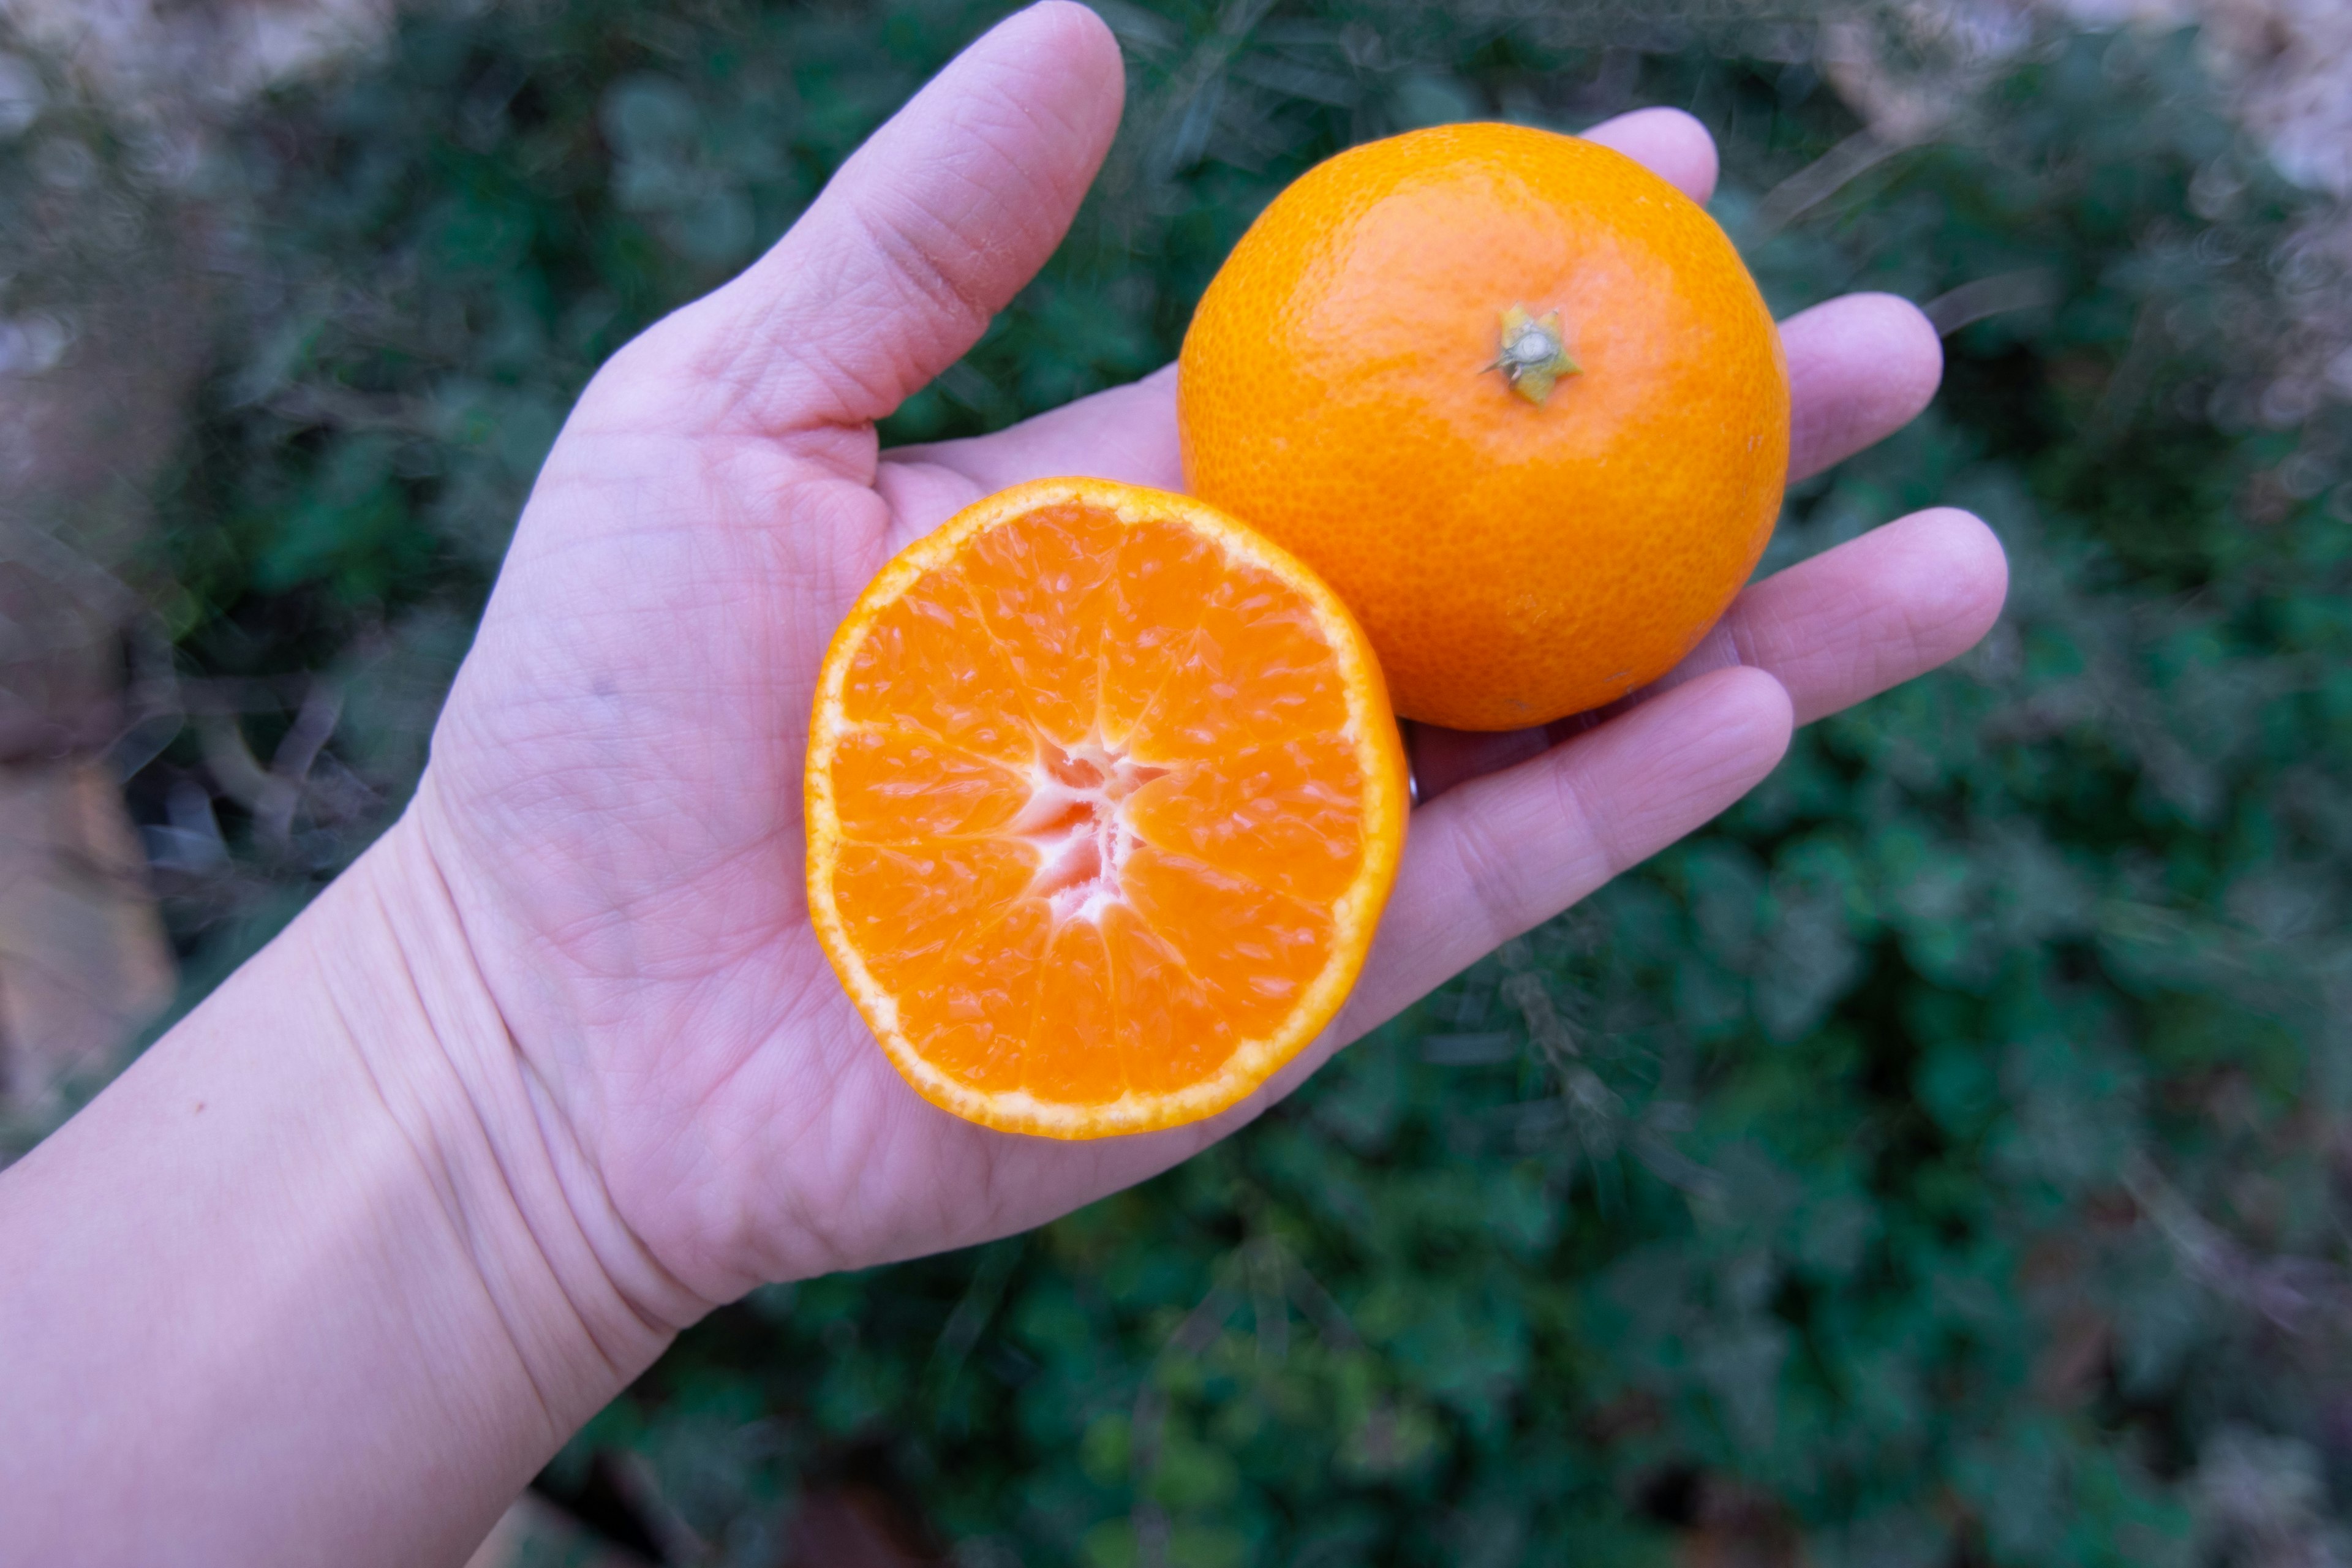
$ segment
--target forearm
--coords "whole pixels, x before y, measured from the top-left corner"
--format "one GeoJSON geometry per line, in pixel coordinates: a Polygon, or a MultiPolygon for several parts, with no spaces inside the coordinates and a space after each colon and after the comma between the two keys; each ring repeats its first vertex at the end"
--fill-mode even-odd
{"type": "Polygon", "coordinates": [[[397,827],[366,859],[60,1131],[0,1178],[0,1559],[32,1562],[412,1564],[461,1561],[509,1500],[570,1432],[656,1355],[670,1332],[614,1283],[645,1266],[619,1228],[600,1218],[585,1166],[549,1127],[472,963],[429,858],[397,827]]]}

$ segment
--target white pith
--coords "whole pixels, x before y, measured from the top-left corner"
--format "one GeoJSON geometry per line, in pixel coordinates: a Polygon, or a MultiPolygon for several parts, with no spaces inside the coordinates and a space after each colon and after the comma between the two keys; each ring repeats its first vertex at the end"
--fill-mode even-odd
{"type": "Polygon", "coordinates": [[[1096,736],[1066,748],[1040,737],[1041,752],[1031,772],[1030,801],[1004,831],[1026,840],[1039,852],[1039,867],[1030,892],[1045,898],[1055,926],[1071,918],[1097,924],[1108,905],[1123,900],[1121,874],[1138,841],[1129,816],[1129,800],[1135,791],[1170,770],[1138,761],[1096,736]]]}

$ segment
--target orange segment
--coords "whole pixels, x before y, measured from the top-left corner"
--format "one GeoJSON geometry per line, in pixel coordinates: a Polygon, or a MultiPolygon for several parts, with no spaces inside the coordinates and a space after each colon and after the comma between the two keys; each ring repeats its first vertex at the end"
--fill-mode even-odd
{"type": "Polygon", "coordinates": [[[1024,1086],[1038,1100],[1057,1104],[1099,1104],[1118,1101],[1126,1095],[1129,1074],[1122,1052],[1110,1047],[1117,1035],[1110,961],[1098,922],[1067,918],[1056,924],[1039,982],[1038,1006],[1028,1036],[1031,1041],[1082,1040],[1097,1042],[1097,1048],[1084,1050],[1032,1049],[1024,1053],[1024,1086]]]}
{"type": "Polygon", "coordinates": [[[982,1095],[1019,1096],[1033,1068],[1025,1048],[1036,1013],[1043,963],[1052,935],[1050,916],[1036,900],[1023,900],[1010,908],[999,922],[984,923],[938,963],[921,969],[922,983],[896,990],[893,1026],[924,1041],[927,1060],[938,1070],[982,1095]]]}
{"type": "Polygon", "coordinates": [[[1015,689],[1013,675],[961,579],[953,572],[930,574],[892,603],[879,607],[844,671],[836,704],[843,720],[919,728],[975,755],[1025,766],[1034,755],[1034,734],[1023,712],[1006,707],[1003,695],[1015,689]]]}
{"type": "Polygon", "coordinates": [[[961,936],[1004,917],[1034,879],[1034,863],[1020,843],[1000,840],[890,847],[845,841],[836,849],[831,879],[842,903],[844,930],[878,973],[893,984],[913,979],[945,957],[961,936]]]}
{"type": "Polygon", "coordinates": [[[914,731],[861,728],[845,732],[835,763],[835,784],[844,836],[868,844],[921,844],[939,837],[990,833],[1003,828],[1028,802],[1031,793],[1025,774],[960,751],[914,731]]]}
{"type": "Polygon", "coordinates": [[[1120,905],[1108,910],[1101,927],[1111,961],[1118,1044],[1134,1091],[1146,1095],[1171,1095],[1213,1077],[1232,1057],[1238,1037],[1234,1022],[1220,1013],[1177,954],[1129,910],[1120,905]]]}
{"type": "Polygon", "coordinates": [[[1325,1027],[1360,970],[1399,861],[1407,811],[1403,757],[1377,665],[1354,619],[1308,569],[1233,519],[1192,499],[1103,481],[1059,479],[1018,487],[970,507],[888,564],[845,619],[821,673],[806,772],[811,920],[845,988],[901,1075],[933,1103],[992,1128],[1072,1139],[1141,1131],[1209,1116],[1245,1096],[1325,1027]]]}
{"type": "Polygon", "coordinates": [[[1101,709],[1106,740],[1113,744],[1129,745],[1135,727],[1166,690],[1171,675],[1188,668],[1202,606],[1220,585],[1225,563],[1215,544],[1183,529],[1146,523],[1129,531],[1108,598],[1102,661],[1101,709]]]}
{"type": "Polygon", "coordinates": [[[1226,756],[1241,744],[1335,732],[1346,721],[1347,703],[1341,681],[1310,608],[1271,574],[1244,570],[1230,573],[1199,608],[1199,620],[1186,651],[1196,678],[1164,689],[1134,739],[1137,749],[1168,756],[1226,756]]]}
{"type": "Polygon", "coordinates": [[[1129,816],[1138,837],[1152,846],[1262,879],[1271,890],[1324,905],[1342,895],[1360,871],[1365,853],[1357,803],[1363,784],[1354,753],[1339,736],[1324,734],[1237,747],[1217,767],[1192,769],[1149,783],[1130,798],[1129,816]]]}
{"type": "Polygon", "coordinates": [[[965,583],[1011,668],[1031,721],[1042,732],[1066,747],[1079,743],[1097,728],[1098,670],[1107,595],[1121,531],[1113,519],[1072,503],[1034,512],[1024,528],[991,530],[977,538],[963,568],[965,583]]]}
{"type": "Polygon", "coordinates": [[[1136,852],[1125,870],[1127,901],[1142,921],[1164,941],[1220,1012],[1246,1034],[1278,1026],[1296,1007],[1328,962],[1335,935],[1327,911],[1270,891],[1242,876],[1146,847],[1136,852]]]}

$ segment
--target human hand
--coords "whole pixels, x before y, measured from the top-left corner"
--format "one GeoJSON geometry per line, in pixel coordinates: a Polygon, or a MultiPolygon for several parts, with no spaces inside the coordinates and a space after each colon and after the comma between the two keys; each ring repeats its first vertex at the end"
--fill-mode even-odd
{"type": "MultiPolygon", "coordinates": [[[[673,1325],[754,1285],[953,1247],[1034,1225],[1171,1165],[1248,1121],[1340,1047],[1466,964],[1723,810],[1773,767],[1796,723],[1839,709],[1958,654],[1989,627],[2006,584],[2000,550],[1979,522],[1954,511],[1910,517],[1751,588],[1685,667],[1603,723],[1516,736],[1416,736],[1423,797],[1375,953],[1341,1019],[1255,1097],[1209,1122],[1129,1138],[1069,1144],[986,1131],[932,1108],[899,1079],[845,998],[813,937],[804,903],[800,775],[815,672],[833,631],[857,592],[892,553],[978,496],[1032,477],[1080,473],[1179,489],[1171,370],[982,438],[881,454],[873,424],[962,354],[1056,245],[1112,138],[1123,93],[1118,47],[1090,11],[1048,3],[1007,20],[961,58],[859,152],[790,234],[739,279],[650,329],[594,378],[549,458],[440,726],[416,805],[395,831],[438,876],[523,1076],[574,1216],[616,1268],[639,1312],[673,1325]]],[[[1816,308],[1785,327],[1796,405],[1792,474],[1813,472],[1902,425],[1932,395],[1941,364],[1934,331],[1903,302],[1863,296],[1816,308]]],[[[1591,132],[1704,200],[1714,180],[1714,150],[1686,115],[1651,110],[1591,132]]]]}

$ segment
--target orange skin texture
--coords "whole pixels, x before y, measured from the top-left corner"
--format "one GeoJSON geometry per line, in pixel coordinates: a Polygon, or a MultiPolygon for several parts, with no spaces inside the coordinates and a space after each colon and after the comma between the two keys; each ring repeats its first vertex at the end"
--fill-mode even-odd
{"type": "Polygon", "coordinates": [[[1517,125],[1467,124],[1416,132],[1357,147],[1318,165],[1285,191],[1249,228],[1203,296],[1180,354],[1178,411],[1187,486],[1302,557],[1333,586],[1368,630],[1401,715],[1461,730],[1516,730],[1603,705],[1664,675],[1704,637],[1755,569],[1780,508],[1790,444],[1790,386],[1779,331],[1729,239],[1700,206],[1631,159],[1591,142],[1517,125]],[[1503,311],[1559,312],[1567,352],[1578,364],[1538,405],[1495,371],[1503,311]]]}

